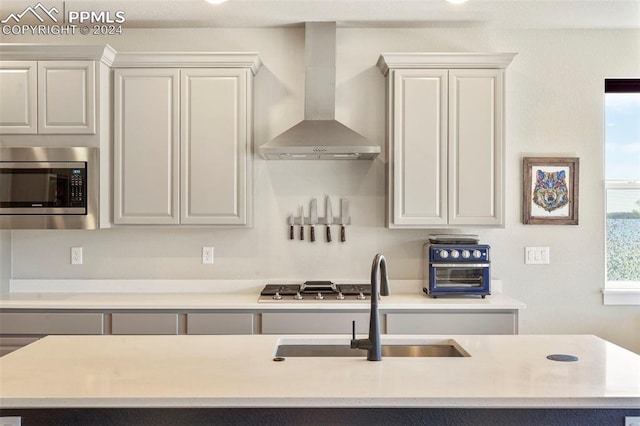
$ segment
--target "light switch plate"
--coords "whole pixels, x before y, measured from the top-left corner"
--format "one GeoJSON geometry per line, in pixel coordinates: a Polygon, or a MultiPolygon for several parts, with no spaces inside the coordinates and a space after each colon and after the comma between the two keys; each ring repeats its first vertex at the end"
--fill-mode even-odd
{"type": "Polygon", "coordinates": [[[21,417],[17,416],[2,416],[4,417],[0,417],[0,426],[21,426],[21,417]]]}
{"type": "Polygon", "coordinates": [[[640,417],[635,417],[637,416],[632,417],[630,416],[626,416],[625,419],[625,426],[640,426],[640,417]]]}
{"type": "Polygon", "coordinates": [[[525,264],[550,264],[550,251],[549,247],[525,247],[525,264]]]}

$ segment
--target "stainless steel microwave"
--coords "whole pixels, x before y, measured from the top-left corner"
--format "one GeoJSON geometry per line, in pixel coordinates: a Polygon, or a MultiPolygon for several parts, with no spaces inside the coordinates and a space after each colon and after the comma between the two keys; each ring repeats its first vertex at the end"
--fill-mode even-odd
{"type": "Polygon", "coordinates": [[[98,224],[98,208],[99,172],[98,149],[86,147],[52,148],[43,147],[1,147],[0,152],[0,229],[95,229],[98,224]]]}

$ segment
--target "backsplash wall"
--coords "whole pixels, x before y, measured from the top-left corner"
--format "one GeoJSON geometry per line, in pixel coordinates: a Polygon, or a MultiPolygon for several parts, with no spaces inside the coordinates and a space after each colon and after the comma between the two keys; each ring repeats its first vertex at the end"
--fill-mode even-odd
{"type": "MultiPolygon", "coordinates": [[[[521,315],[521,333],[594,333],[640,353],[640,314],[634,306],[603,306],[601,291],[604,281],[603,145],[603,78],[640,75],[640,31],[634,30],[549,30],[461,28],[338,28],[336,115],[339,120],[384,147],[385,131],[385,81],[375,65],[380,52],[405,51],[490,51],[519,53],[507,70],[506,173],[506,228],[462,230],[479,234],[483,242],[492,245],[492,275],[503,282],[503,291],[528,305],[521,315]],[[534,155],[581,157],[580,224],[576,226],[521,225],[521,157],[534,155]],[[551,265],[524,265],[524,246],[550,246],[551,265]]],[[[256,157],[254,165],[254,229],[123,227],[94,231],[11,231],[12,278],[278,279],[367,279],[372,256],[379,251],[387,256],[391,279],[421,279],[422,247],[429,230],[389,230],[385,228],[385,154],[373,161],[321,162],[267,162],[256,157]],[[325,193],[331,196],[335,208],[341,196],[349,199],[353,226],[347,227],[347,242],[326,244],[322,237],[315,243],[287,240],[286,218],[302,204],[307,211],[311,197],[318,197],[321,209],[325,193]],[[199,252],[203,245],[215,246],[215,265],[201,265],[199,252]],[[70,266],[69,251],[72,246],[84,247],[84,265],[70,266]]],[[[36,37],[3,37],[2,42],[109,43],[118,51],[234,50],[259,52],[265,64],[255,78],[254,143],[258,147],[303,118],[304,29],[298,28],[281,29],[127,29],[122,36],[94,38],[36,37]]],[[[6,265],[6,237],[1,238],[4,271],[6,265]]]]}

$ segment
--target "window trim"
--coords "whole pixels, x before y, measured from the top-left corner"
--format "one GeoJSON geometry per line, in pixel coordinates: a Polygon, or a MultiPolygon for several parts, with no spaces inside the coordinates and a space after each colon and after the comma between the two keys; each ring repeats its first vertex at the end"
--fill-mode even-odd
{"type": "MultiPolygon", "coordinates": [[[[603,305],[640,305],[640,286],[638,282],[622,281],[606,281],[603,291],[603,305]]],[[[605,97],[607,93],[640,93],[640,79],[636,78],[621,78],[619,79],[605,79],[605,97]]],[[[608,180],[604,179],[605,202],[604,204],[605,230],[606,230],[607,191],[611,189],[640,189],[640,181],[608,180]]],[[[605,133],[603,147],[603,164],[605,167],[604,171],[606,176],[606,134],[605,133]]],[[[605,238],[605,277],[606,275],[606,259],[607,251],[605,238]]]]}

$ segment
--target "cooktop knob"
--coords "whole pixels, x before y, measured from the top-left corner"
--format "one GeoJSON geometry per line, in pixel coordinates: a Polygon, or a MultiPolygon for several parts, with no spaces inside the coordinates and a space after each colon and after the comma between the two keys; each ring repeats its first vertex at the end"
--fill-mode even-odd
{"type": "Polygon", "coordinates": [[[339,292],[337,296],[336,295],[337,300],[344,300],[345,298],[344,294],[341,292],[339,292]]]}
{"type": "Polygon", "coordinates": [[[316,300],[324,300],[324,297],[319,291],[315,297],[316,300]]]}
{"type": "Polygon", "coordinates": [[[462,251],[462,257],[466,259],[468,259],[471,255],[470,251],[465,249],[465,250],[462,251]]]}
{"type": "Polygon", "coordinates": [[[303,297],[300,292],[298,292],[292,297],[296,300],[302,300],[303,298],[303,297]]]}
{"type": "Polygon", "coordinates": [[[460,254],[457,249],[456,251],[455,249],[451,251],[451,257],[455,259],[457,259],[460,255],[460,254]]]}
{"type": "Polygon", "coordinates": [[[272,298],[275,300],[281,300],[282,298],[282,294],[281,296],[279,292],[276,292],[273,296],[272,298]]]}
{"type": "Polygon", "coordinates": [[[472,254],[474,258],[478,259],[478,257],[479,259],[482,255],[481,251],[476,249],[477,250],[474,250],[472,254]]]}
{"type": "Polygon", "coordinates": [[[357,295],[357,300],[366,300],[366,296],[362,293],[364,292],[359,292],[358,297],[357,295]]]}

